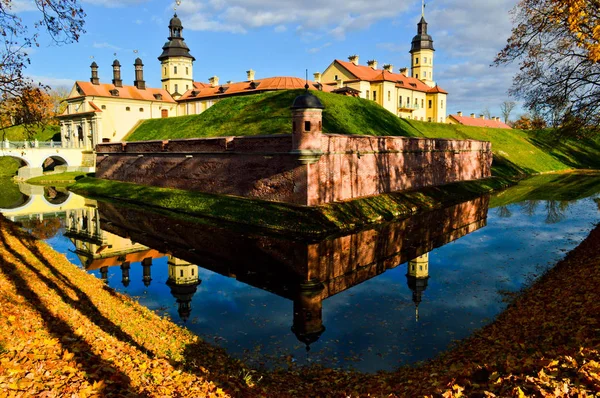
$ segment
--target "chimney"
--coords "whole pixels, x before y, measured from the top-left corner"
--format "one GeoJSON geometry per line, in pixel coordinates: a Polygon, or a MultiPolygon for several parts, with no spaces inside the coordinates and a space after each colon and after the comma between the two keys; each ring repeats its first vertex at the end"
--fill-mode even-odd
{"type": "Polygon", "coordinates": [[[209,82],[211,85],[211,87],[215,87],[219,85],[219,78],[218,76],[214,76],[210,78],[209,77],[209,82]]]}
{"type": "Polygon", "coordinates": [[[371,60],[367,62],[367,65],[375,70],[377,69],[378,62],[375,60],[371,60]]]}
{"type": "Polygon", "coordinates": [[[343,86],[343,81],[342,79],[338,79],[334,82],[336,82],[336,88],[342,88],[343,86]]]}
{"type": "Polygon", "coordinates": [[[393,65],[391,64],[385,64],[383,67],[384,70],[388,72],[393,73],[393,65]]]}
{"type": "Polygon", "coordinates": [[[91,77],[90,82],[95,85],[99,85],[100,84],[98,74],[98,66],[94,60],[91,65],[91,77]]]}
{"type": "Polygon", "coordinates": [[[141,90],[145,90],[146,89],[145,82],[143,79],[143,66],[144,66],[141,59],[137,58],[134,63],[135,72],[135,76],[134,85],[137,88],[141,90]]]}
{"type": "Polygon", "coordinates": [[[352,55],[348,57],[349,62],[353,63],[355,65],[359,65],[359,56],[357,55],[352,55]]]}
{"type": "Polygon", "coordinates": [[[248,81],[254,81],[255,77],[255,71],[252,69],[251,69],[247,71],[246,70],[247,76],[248,81]]]}
{"type": "Polygon", "coordinates": [[[408,68],[404,67],[399,70],[402,75],[407,76],[408,76],[408,68]]]}
{"type": "Polygon", "coordinates": [[[317,72],[313,74],[314,78],[314,81],[317,83],[321,83],[321,73],[317,72]]]}
{"type": "Polygon", "coordinates": [[[480,115],[480,119],[485,120],[485,115],[481,114],[480,115]]]}
{"type": "Polygon", "coordinates": [[[458,111],[457,114],[457,116],[462,117],[463,115],[462,111],[458,111]]]}
{"type": "Polygon", "coordinates": [[[470,117],[471,115],[471,118],[475,118],[476,114],[475,116],[475,113],[471,113],[470,117]]]}
{"type": "Polygon", "coordinates": [[[121,66],[118,60],[115,59],[112,65],[113,69],[113,78],[112,82],[115,87],[122,87],[122,83],[121,74],[120,70],[121,66]]]}

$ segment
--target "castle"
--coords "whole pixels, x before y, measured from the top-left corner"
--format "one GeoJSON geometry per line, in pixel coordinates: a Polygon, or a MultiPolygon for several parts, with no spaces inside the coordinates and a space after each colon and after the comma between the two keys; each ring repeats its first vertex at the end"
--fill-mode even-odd
{"type": "MultiPolygon", "coordinates": [[[[220,84],[218,76],[211,77],[207,83],[194,81],[193,64],[195,60],[184,40],[181,20],[175,14],[169,23],[169,36],[158,59],[161,63],[161,88],[147,87],[143,75],[143,62],[139,57],[134,61],[135,79],[132,85],[124,85],[121,76],[121,64],[117,59],[112,64],[113,78],[111,83],[101,83],[98,76],[98,64],[92,62],[90,82],[76,81],[68,97],[66,110],[59,117],[63,147],[78,148],[92,150],[98,143],[122,141],[141,121],[147,119],[200,114],[219,100],[232,96],[249,95],[263,92],[304,88],[307,81],[296,77],[275,77],[255,79],[255,71],[249,69],[246,81],[220,84]]],[[[392,65],[386,65],[380,70],[376,61],[369,61],[366,66],[360,65],[358,55],[351,56],[348,63],[337,59],[322,73],[314,73],[315,80],[309,83],[309,89],[355,96],[374,101],[399,117],[430,122],[446,122],[447,92],[434,83],[434,53],[433,40],[427,31],[427,23],[422,15],[411,45],[411,71],[409,76],[407,68],[400,69],[400,73],[394,73],[392,65]]]]}

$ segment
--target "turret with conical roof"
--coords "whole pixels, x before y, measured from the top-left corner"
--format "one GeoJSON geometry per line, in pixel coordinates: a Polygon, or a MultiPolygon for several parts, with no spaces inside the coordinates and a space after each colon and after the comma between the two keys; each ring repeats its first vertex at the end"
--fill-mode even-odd
{"type": "Polygon", "coordinates": [[[419,318],[418,307],[422,299],[422,293],[427,289],[429,276],[429,272],[428,268],[429,264],[429,254],[426,253],[408,262],[407,282],[408,286],[413,292],[412,298],[415,305],[415,313],[417,322],[419,318]]]}
{"type": "Polygon", "coordinates": [[[193,88],[193,62],[195,59],[190,53],[189,49],[184,41],[182,34],[183,27],[181,21],[175,13],[174,16],[170,21],[169,26],[169,35],[168,40],[163,47],[163,52],[158,58],[161,62],[162,74],[161,72],[163,88],[169,92],[174,98],[178,98],[189,89],[193,88]]]}

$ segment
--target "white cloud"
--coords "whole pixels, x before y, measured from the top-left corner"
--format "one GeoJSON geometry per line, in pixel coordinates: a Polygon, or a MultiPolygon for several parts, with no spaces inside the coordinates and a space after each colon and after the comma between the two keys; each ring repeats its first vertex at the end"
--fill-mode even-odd
{"type": "Polygon", "coordinates": [[[307,52],[312,54],[317,53],[326,48],[331,46],[332,44],[331,42],[327,42],[321,46],[308,49],[307,52]]]}
{"type": "Polygon", "coordinates": [[[10,8],[12,12],[17,13],[30,11],[34,11],[38,10],[33,0],[13,0],[10,5],[10,8]]]}
{"type": "Polygon", "coordinates": [[[50,86],[52,88],[61,87],[65,87],[70,89],[74,84],[75,80],[71,79],[60,78],[48,76],[29,75],[27,77],[36,83],[41,83],[41,84],[50,86]]]}
{"type": "Polygon", "coordinates": [[[391,19],[408,9],[409,4],[401,3],[391,0],[373,0],[369,2],[336,0],[308,0],[301,2],[297,2],[273,0],[211,0],[203,2],[199,0],[187,0],[180,5],[177,11],[185,20],[186,29],[197,30],[225,31],[235,33],[244,33],[251,29],[266,27],[274,27],[278,32],[291,25],[302,30],[327,32],[337,38],[344,38],[346,31],[363,29],[382,19],[391,19]]]}
{"type": "Polygon", "coordinates": [[[112,8],[123,7],[140,4],[148,2],[148,0],[80,0],[84,3],[91,4],[97,6],[112,8]]]}
{"type": "Polygon", "coordinates": [[[124,50],[122,48],[111,44],[106,42],[102,42],[98,43],[99,42],[94,42],[93,44],[93,48],[104,49],[104,48],[113,50],[118,51],[124,50]]]}
{"type": "Polygon", "coordinates": [[[277,33],[282,33],[286,31],[287,31],[287,27],[284,25],[279,25],[275,27],[274,30],[277,33]]]}

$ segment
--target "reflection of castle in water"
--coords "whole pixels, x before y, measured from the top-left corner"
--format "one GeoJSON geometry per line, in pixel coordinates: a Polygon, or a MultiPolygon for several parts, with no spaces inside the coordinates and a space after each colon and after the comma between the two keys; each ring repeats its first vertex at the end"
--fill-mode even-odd
{"type": "MultiPolygon", "coordinates": [[[[190,316],[192,298],[201,282],[198,276],[198,266],[268,291],[293,302],[293,334],[308,347],[318,339],[325,330],[322,318],[323,300],[359,284],[408,261],[407,284],[412,291],[418,320],[418,309],[429,279],[429,251],[455,240],[484,226],[486,221],[489,197],[481,197],[449,208],[430,212],[349,235],[313,242],[294,241],[272,236],[250,235],[229,229],[169,218],[158,214],[148,217],[147,213],[103,203],[98,203],[102,229],[106,236],[122,237],[130,242],[129,251],[136,245],[142,250],[153,250],[157,253],[169,253],[169,278],[167,283],[178,304],[179,315],[185,322],[190,316]]],[[[144,283],[150,284],[152,257],[141,259],[144,269],[144,283]]],[[[119,252],[114,243],[112,250],[119,252]]],[[[125,262],[113,264],[124,266],[125,262]]]]}

